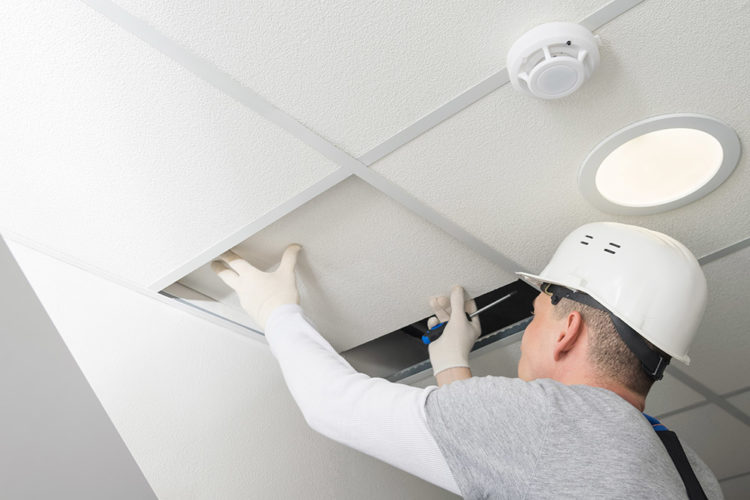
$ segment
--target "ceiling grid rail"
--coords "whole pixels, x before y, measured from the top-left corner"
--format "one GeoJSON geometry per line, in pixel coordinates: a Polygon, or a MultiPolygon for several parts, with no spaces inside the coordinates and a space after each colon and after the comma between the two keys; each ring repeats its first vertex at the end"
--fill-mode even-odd
{"type": "Polygon", "coordinates": [[[741,473],[726,477],[720,480],[719,479],[719,483],[727,482],[732,480],[741,478],[750,475],[750,471],[742,473],[741,473]]]}
{"type": "MultiPolygon", "coordinates": [[[[448,102],[421,118],[416,122],[361,156],[360,161],[369,166],[413,140],[429,130],[503,86],[509,82],[507,68],[503,68],[478,84],[470,88],[448,102]]],[[[642,2],[644,0],[614,0],[578,23],[593,32],[614,19],[642,2]]]]}
{"type": "Polygon", "coordinates": [[[728,401],[726,397],[721,396],[703,384],[680,369],[673,366],[669,366],[668,373],[678,380],[703,396],[708,402],[716,405],[734,417],[747,426],[750,426],[750,415],[745,414],[744,412],[728,401]]]}
{"type": "MultiPolygon", "coordinates": [[[[198,256],[154,282],[147,288],[158,291],[193,271],[202,264],[265,227],[354,174],[405,207],[452,236],[483,257],[509,272],[523,270],[521,266],[462,228],[400,187],[367,167],[509,82],[507,72],[504,68],[419,120],[358,159],[343,151],[258,95],[212,63],[192,53],[140,19],[109,0],[80,0],[85,4],[171,59],[201,79],[285,130],[338,165],[341,169],[286,202],[283,207],[275,209],[261,217],[264,222],[250,224],[232,236],[212,246],[198,256]]],[[[614,0],[580,22],[592,32],[644,0],[614,0]]]]}

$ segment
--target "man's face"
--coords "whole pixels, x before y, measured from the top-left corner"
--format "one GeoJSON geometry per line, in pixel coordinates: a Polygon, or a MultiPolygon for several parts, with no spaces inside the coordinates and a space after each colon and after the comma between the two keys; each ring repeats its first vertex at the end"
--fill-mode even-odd
{"type": "Polygon", "coordinates": [[[523,333],[521,347],[521,357],[518,367],[518,377],[524,380],[529,381],[539,378],[544,378],[548,376],[548,368],[551,364],[552,359],[552,347],[551,342],[554,338],[555,331],[559,326],[553,315],[553,307],[550,296],[540,293],[533,302],[533,308],[534,317],[523,333]]]}

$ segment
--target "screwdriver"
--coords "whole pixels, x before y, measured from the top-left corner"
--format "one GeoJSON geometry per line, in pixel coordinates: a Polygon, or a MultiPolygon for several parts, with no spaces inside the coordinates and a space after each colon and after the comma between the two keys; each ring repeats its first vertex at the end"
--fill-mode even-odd
{"type": "MultiPolygon", "coordinates": [[[[425,345],[427,345],[436,340],[442,335],[444,329],[448,322],[447,321],[438,324],[429,329],[429,330],[426,334],[422,336],[422,340],[425,345]]],[[[471,319],[480,313],[504,301],[515,294],[516,290],[512,292],[472,313],[465,313],[467,320],[471,321],[471,319]]]]}

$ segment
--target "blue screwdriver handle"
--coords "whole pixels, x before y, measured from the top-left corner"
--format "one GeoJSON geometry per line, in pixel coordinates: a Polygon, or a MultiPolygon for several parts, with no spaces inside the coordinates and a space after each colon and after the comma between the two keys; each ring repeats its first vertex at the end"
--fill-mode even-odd
{"type": "MultiPolygon", "coordinates": [[[[422,341],[426,346],[438,339],[442,334],[448,322],[443,322],[431,327],[426,334],[422,336],[422,341]]],[[[465,313],[467,320],[471,321],[472,317],[467,313],[465,313]]]]}

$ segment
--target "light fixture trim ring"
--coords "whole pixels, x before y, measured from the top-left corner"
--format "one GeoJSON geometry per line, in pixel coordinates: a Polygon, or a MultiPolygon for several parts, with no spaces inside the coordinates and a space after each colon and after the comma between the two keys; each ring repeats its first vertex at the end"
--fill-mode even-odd
{"type": "Polygon", "coordinates": [[[651,117],[629,125],[612,134],[599,143],[588,155],[579,169],[578,178],[579,188],[586,199],[595,207],[605,212],[620,215],[642,215],[660,213],[686,205],[703,197],[721,185],[731,174],[737,165],[741,154],[741,144],[735,131],[725,123],[710,116],[691,113],[678,113],[651,117]],[[685,128],[699,130],[707,133],[719,141],[723,151],[722,162],[715,175],[707,182],[694,191],[682,198],[658,205],[634,207],[621,205],[607,199],[599,191],[596,185],[596,174],[603,161],[620,146],[637,137],[659,130],[674,128],[685,128]]]}

